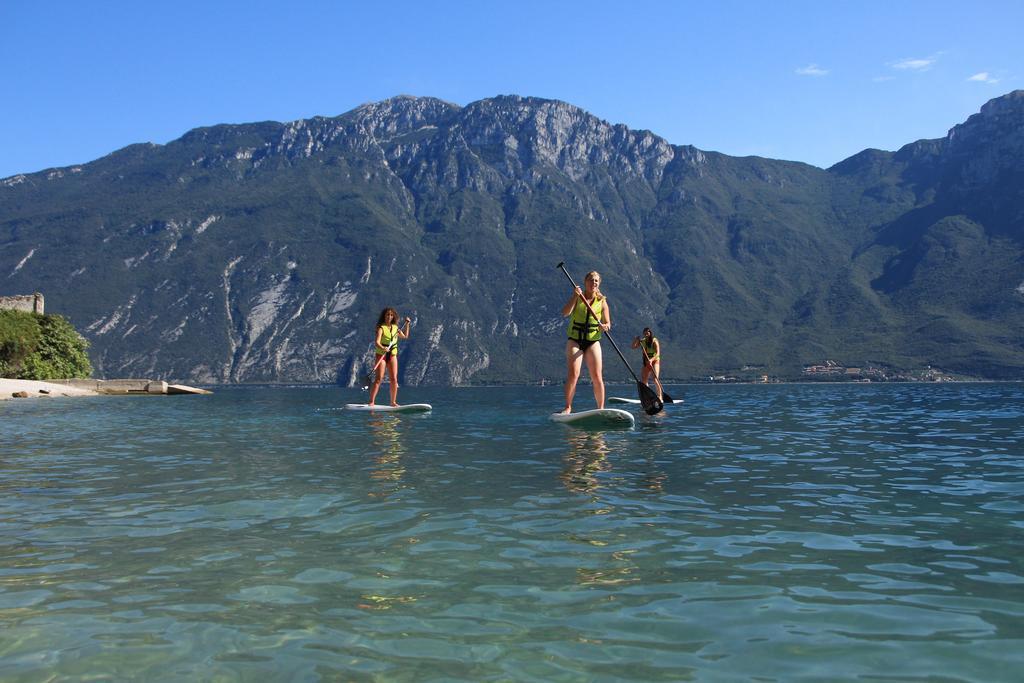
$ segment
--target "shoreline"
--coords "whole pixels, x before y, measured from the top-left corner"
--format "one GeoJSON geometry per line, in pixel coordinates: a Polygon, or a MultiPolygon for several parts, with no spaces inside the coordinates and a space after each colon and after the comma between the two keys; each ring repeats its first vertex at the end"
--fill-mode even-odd
{"type": "Polygon", "coordinates": [[[23,398],[44,398],[65,397],[98,396],[98,392],[91,390],[53,382],[0,378],[0,401],[17,399],[12,395],[19,392],[25,392],[28,396],[23,398]]]}
{"type": "MultiPolygon", "coordinates": [[[[180,385],[172,385],[170,390],[149,392],[138,388],[131,391],[101,391],[81,386],[81,383],[96,382],[97,388],[103,384],[103,380],[80,380],[80,386],[75,386],[60,380],[46,381],[0,378],[0,401],[30,398],[79,397],[126,394],[192,393],[207,394],[213,391],[180,385]],[[24,391],[28,396],[16,397],[12,395],[24,391]]],[[[764,382],[699,382],[666,380],[665,385],[684,387],[713,387],[745,385],[779,386],[784,385],[849,385],[853,386],[904,385],[918,384],[925,385],[943,385],[1019,383],[1023,380],[949,380],[940,382],[916,380],[881,382],[830,381],[826,380],[764,382]]],[[[337,389],[351,389],[357,387],[347,387],[335,384],[317,383],[237,383],[239,384],[207,385],[223,390],[239,388],[292,389],[314,388],[337,389]]],[[[436,385],[413,385],[420,387],[456,389],[463,388],[489,388],[543,386],[533,383],[495,383],[491,384],[467,384],[454,386],[436,385]]],[[[618,386],[633,387],[633,382],[606,382],[606,387],[618,386]]],[[[112,382],[148,383],[148,380],[117,380],[112,382]]],[[[589,382],[581,381],[580,386],[591,386],[589,382]]],[[[559,386],[552,382],[546,386],[559,386]]]]}
{"type": "Polygon", "coordinates": [[[100,380],[96,379],[76,379],[43,381],[0,378],[0,400],[5,400],[26,398],[104,396],[147,395],[151,396],[182,395],[209,395],[212,391],[191,386],[178,384],[169,384],[164,380],[130,379],[100,380]]]}
{"type": "MultiPolygon", "coordinates": [[[[904,380],[860,382],[851,380],[830,381],[826,380],[791,380],[771,382],[738,381],[732,382],[715,382],[684,380],[663,380],[664,386],[714,387],[731,386],[789,386],[840,385],[863,386],[926,385],[1003,384],[1018,384],[1024,382],[1020,379],[972,379],[968,380],[904,380]]],[[[286,383],[261,382],[261,383],[206,384],[202,386],[223,390],[251,388],[262,389],[361,389],[357,386],[349,386],[332,383],[318,383],[308,382],[286,383]]],[[[542,385],[536,382],[509,382],[507,383],[470,383],[455,385],[434,384],[400,385],[405,388],[443,388],[448,389],[525,387],[546,388],[564,386],[561,382],[553,382],[542,385]]],[[[605,386],[635,386],[635,381],[613,381],[605,380],[605,386]]],[[[578,386],[593,386],[590,382],[581,377],[578,386]]]]}

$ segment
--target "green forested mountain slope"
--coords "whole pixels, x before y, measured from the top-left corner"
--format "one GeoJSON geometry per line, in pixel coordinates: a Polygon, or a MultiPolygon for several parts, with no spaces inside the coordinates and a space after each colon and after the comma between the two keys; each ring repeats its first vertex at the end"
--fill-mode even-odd
{"type": "MultiPolygon", "coordinates": [[[[350,382],[363,370],[377,314],[387,304],[414,318],[413,334],[401,354],[407,384],[555,380],[563,374],[564,321],[558,314],[569,287],[554,265],[563,259],[579,278],[588,269],[602,270],[620,347],[647,324],[663,339],[668,376],[686,379],[758,364],[767,373],[795,377],[803,364],[830,358],[853,365],[875,362],[909,370],[929,365],[969,375],[999,378],[1023,377],[1024,238],[1024,91],[994,100],[942,140],[918,141],[894,153],[867,150],[827,170],[792,162],[733,157],[671,144],[649,132],[613,126],[563,102],[503,96],[460,107],[431,98],[402,97],[362,107],[336,118],[200,128],[165,146],[135,145],[88,164],[0,180],[0,293],[45,292],[48,310],[66,314],[89,339],[96,375],[161,377],[199,382],[350,382]]],[[[608,379],[626,377],[616,359],[608,359],[608,379]]]]}

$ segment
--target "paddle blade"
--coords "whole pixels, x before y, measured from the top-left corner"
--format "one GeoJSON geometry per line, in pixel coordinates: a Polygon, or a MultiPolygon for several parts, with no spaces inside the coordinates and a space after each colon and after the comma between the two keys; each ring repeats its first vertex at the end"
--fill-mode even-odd
{"type": "Polygon", "coordinates": [[[375,380],[376,372],[371,372],[361,377],[361,386],[362,390],[367,390],[371,384],[372,385],[375,380]]]}
{"type": "Polygon", "coordinates": [[[675,402],[673,398],[670,395],[663,391],[662,394],[662,400],[664,404],[670,404],[675,402]]]}
{"type": "Polygon", "coordinates": [[[637,386],[640,400],[644,411],[649,415],[653,415],[662,411],[663,407],[663,403],[658,397],[656,393],[646,385],[637,381],[637,386]]]}

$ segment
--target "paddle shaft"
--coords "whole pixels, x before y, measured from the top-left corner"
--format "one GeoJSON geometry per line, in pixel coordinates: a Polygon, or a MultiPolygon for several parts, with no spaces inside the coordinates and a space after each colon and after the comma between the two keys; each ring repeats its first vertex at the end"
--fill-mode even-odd
{"type": "MultiPolygon", "coordinates": [[[[604,333],[636,382],[642,384],[639,379],[618,347],[611,335],[609,331],[604,331],[604,333]]],[[[579,289],[572,277],[565,268],[563,263],[559,263],[558,266],[570,281],[574,289],[579,289]]],[[[583,297],[579,297],[590,313],[600,325],[600,320],[589,303],[583,297]]]]}

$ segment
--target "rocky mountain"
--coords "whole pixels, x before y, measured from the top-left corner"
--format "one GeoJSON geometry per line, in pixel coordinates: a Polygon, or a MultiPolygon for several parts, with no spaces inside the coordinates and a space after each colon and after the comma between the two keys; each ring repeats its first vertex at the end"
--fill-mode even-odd
{"type": "MultiPolygon", "coordinates": [[[[412,338],[402,346],[402,374],[406,383],[529,382],[563,376],[564,321],[559,314],[570,287],[555,265],[563,260],[579,280],[587,269],[601,270],[615,325],[612,333],[625,353],[632,336],[650,324],[663,340],[668,377],[687,378],[753,365],[780,376],[797,376],[802,365],[828,359],[911,369],[929,365],[968,375],[1001,378],[1024,377],[1024,189],[1024,90],[991,101],[944,139],[916,141],[893,153],[869,149],[827,170],[793,162],[734,157],[671,144],[652,133],[609,124],[567,103],[513,96],[490,98],[461,107],[432,98],[401,97],[360,107],[339,117],[202,128],[166,145],[135,145],[84,165],[0,180],[0,278],[3,294],[44,292],[48,311],[66,314],[89,337],[96,374],[211,382],[353,382],[366,368],[377,313],[388,304],[413,318],[412,338]]],[[[607,378],[629,377],[606,344],[607,378]]]]}

